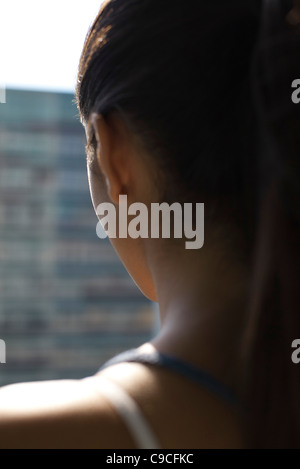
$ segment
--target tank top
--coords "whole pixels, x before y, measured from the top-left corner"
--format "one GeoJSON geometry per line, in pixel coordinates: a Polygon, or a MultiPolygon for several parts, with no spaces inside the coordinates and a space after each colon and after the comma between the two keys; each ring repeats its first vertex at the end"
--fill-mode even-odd
{"type": "MultiPolygon", "coordinates": [[[[178,358],[155,351],[146,353],[142,352],[137,349],[131,349],[116,356],[104,363],[99,370],[100,371],[108,367],[125,362],[131,362],[140,363],[151,366],[155,366],[170,370],[196,383],[205,388],[225,401],[231,406],[235,407],[239,407],[239,402],[233,392],[210,374],[178,358]]],[[[140,408],[131,396],[118,384],[102,377],[98,381],[92,376],[94,384],[98,387],[100,393],[105,396],[118,412],[122,418],[135,442],[138,449],[162,449],[154,433],[147,422],[140,408]]]]}

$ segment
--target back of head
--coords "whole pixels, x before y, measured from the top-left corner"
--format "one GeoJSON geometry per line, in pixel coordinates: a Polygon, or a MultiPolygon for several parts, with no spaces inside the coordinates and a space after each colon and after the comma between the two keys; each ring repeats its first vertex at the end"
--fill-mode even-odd
{"type": "Polygon", "coordinates": [[[253,280],[249,288],[249,311],[241,344],[241,390],[248,408],[249,445],[259,447],[299,447],[300,406],[296,403],[300,385],[297,370],[290,360],[291,340],[300,336],[300,319],[297,314],[299,295],[296,284],[299,278],[299,180],[300,120],[299,111],[291,99],[291,84],[300,74],[298,58],[300,39],[284,22],[285,15],[292,6],[290,2],[251,0],[182,1],[178,0],[112,0],[105,3],[89,32],[83,49],[78,75],[77,100],[82,120],[87,124],[92,111],[106,116],[113,111],[118,111],[155,160],[166,181],[160,197],[165,201],[200,200],[206,204],[207,222],[213,226],[226,225],[228,231],[238,231],[242,240],[241,249],[252,273],[253,280]]]}

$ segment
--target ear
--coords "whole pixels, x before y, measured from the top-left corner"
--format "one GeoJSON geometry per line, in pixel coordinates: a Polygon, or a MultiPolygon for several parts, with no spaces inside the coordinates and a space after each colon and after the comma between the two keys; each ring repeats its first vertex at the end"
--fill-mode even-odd
{"type": "Polygon", "coordinates": [[[126,139],[126,132],[122,123],[116,116],[111,116],[105,119],[100,114],[92,113],[90,120],[90,124],[92,125],[97,143],[97,147],[96,156],[99,167],[106,180],[108,194],[113,202],[119,204],[119,194],[127,194],[130,173],[129,169],[128,146],[128,139],[126,139]]]}

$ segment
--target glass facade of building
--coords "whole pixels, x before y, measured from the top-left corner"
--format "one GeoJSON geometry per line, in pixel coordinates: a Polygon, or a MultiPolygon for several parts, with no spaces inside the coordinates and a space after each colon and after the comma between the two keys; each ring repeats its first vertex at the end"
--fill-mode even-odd
{"type": "Polygon", "coordinates": [[[0,338],[6,341],[6,364],[0,364],[0,385],[21,381],[64,378],[79,378],[94,373],[104,361],[119,352],[138,345],[154,336],[157,321],[154,305],[141,294],[116,255],[108,240],[100,240],[96,234],[97,219],[91,203],[88,187],[84,149],[85,143],[84,131],[80,123],[73,94],[67,94],[13,90],[6,90],[6,104],[0,104],[0,338]]]}

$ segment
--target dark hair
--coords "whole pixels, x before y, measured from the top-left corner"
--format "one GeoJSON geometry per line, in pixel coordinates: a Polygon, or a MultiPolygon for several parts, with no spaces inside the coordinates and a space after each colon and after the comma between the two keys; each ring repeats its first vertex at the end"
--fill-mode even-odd
{"type": "Polygon", "coordinates": [[[177,0],[110,0],[100,11],[86,38],[79,66],[77,93],[77,102],[82,120],[87,122],[92,111],[106,116],[113,111],[120,112],[156,160],[158,166],[171,181],[164,196],[169,199],[199,198],[209,207],[209,219],[240,229],[244,240],[247,262],[253,266],[253,284],[249,296],[249,312],[241,347],[241,391],[247,403],[250,445],[258,447],[300,447],[297,437],[300,433],[300,406],[297,401],[300,384],[296,367],[291,361],[291,341],[300,335],[300,319],[297,308],[299,296],[296,283],[299,278],[299,215],[297,211],[300,198],[298,185],[300,140],[299,110],[291,101],[291,83],[300,73],[298,57],[300,39],[284,24],[284,16],[292,5],[288,2],[252,0],[192,0],[185,2],[177,0]]]}

